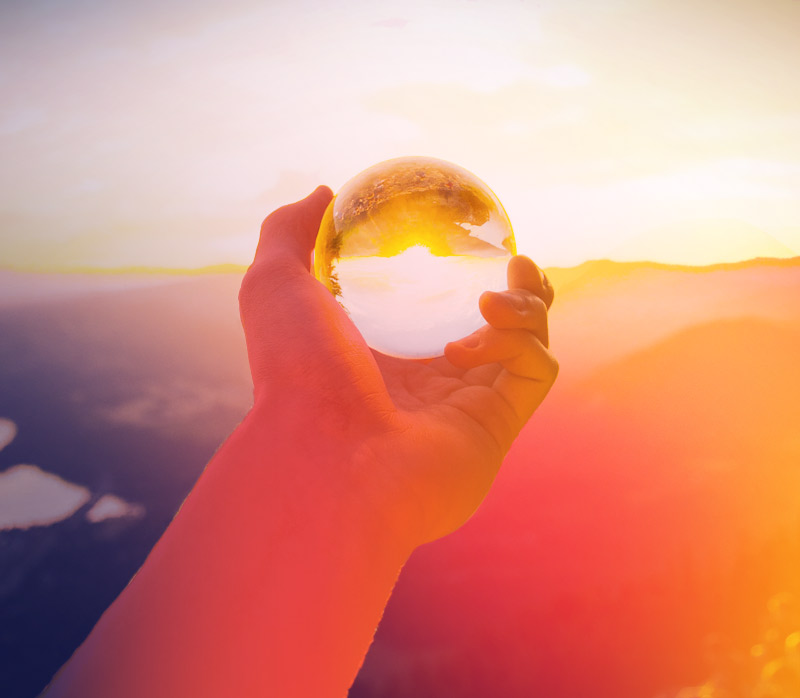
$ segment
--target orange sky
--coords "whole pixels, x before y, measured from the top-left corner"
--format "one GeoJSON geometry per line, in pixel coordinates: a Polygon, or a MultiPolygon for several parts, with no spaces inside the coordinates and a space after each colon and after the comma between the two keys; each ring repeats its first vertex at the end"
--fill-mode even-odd
{"type": "Polygon", "coordinates": [[[175,0],[111,3],[94,0],[16,0],[0,5],[0,265],[30,266],[125,265],[193,266],[250,260],[262,218],[276,206],[302,197],[321,182],[337,189],[351,176],[380,159],[419,153],[457,162],[485,180],[503,201],[516,230],[519,250],[544,265],[570,265],[598,256],[698,264],[752,257],[800,254],[800,7],[795,0],[561,0],[471,0],[352,1],[324,10],[322,2],[175,0]]]}

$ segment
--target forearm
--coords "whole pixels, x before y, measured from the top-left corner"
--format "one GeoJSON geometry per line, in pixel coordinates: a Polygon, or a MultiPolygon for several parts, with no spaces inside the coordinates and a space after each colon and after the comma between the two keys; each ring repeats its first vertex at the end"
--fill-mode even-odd
{"type": "Polygon", "coordinates": [[[276,428],[273,416],[253,411],[220,449],[137,575],[101,619],[92,633],[55,680],[46,698],[79,697],[175,696],[344,697],[365,655],[393,585],[411,549],[392,537],[376,511],[338,482],[335,475],[347,450],[342,444],[312,443],[316,434],[276,428]]]}

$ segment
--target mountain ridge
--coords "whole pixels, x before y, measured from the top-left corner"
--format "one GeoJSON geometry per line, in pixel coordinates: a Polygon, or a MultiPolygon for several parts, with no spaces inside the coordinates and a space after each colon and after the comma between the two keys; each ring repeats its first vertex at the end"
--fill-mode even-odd
{"type": "MultiPolygon", "coordinates": [[[[0,264],[0,274],[8,273],[75,276],[73,275],[103,275],[114,276],[137,275],[196,276],[222,274],[244,274],[250,265],[233,263],[220,264],[189,268],[158,266],[141,266],[101,267],[87,266],[61,267],[49,265],[32,266],[0,264]]],[[[602,258],[588,260],[572,266],[547,266],[541,267],[549,274],[561,274],[565,272],[591,269],[600,266],[611,266],[619,268],[637,267],[679,270],[712,271],[723,269],[736,269],[751,266],[793,266],[800,265],[800,255],[792,257],[756,257],[746,260],[731,262],[719,262],[701,265],[679,264],[649,260],[639,260],[633,261],[602,258]]]]}

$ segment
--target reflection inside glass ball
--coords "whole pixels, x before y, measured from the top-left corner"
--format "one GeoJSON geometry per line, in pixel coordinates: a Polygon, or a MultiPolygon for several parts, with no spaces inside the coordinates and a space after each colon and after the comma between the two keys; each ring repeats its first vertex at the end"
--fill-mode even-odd
{"type": "Polygon", "coordinates": [[[430,358],[443,354],[445,343],[464,337],[485,324],[477,305],[480,294],[487,290],[500,291],[507,289],[506,270],[510,257],[516,252],[512,228],[502,205],[492,191],[472,173],[453,164],[431,158],[409,157],[385,161],[365,170],[346,183],[330,203],[323,218],[315,246],[314,271],[317,278],[328,287],[352,319],[369,346],[385,354],[407,358],[430,358]]]}

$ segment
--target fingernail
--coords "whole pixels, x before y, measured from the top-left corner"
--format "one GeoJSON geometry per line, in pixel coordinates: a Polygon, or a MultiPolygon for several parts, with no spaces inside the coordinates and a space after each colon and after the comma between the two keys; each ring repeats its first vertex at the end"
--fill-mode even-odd
{"type": "Polygon", "coordinates": [[[458,341],[458,344],[465,348],[473,348],[477,347],[480,343],[480,338],[476,335],[471,335],[467,337],[458,341]]]}

